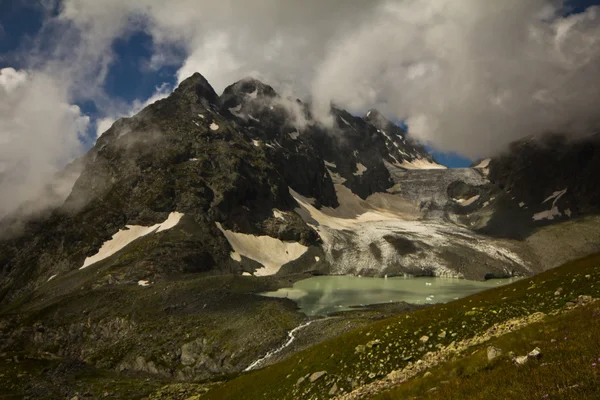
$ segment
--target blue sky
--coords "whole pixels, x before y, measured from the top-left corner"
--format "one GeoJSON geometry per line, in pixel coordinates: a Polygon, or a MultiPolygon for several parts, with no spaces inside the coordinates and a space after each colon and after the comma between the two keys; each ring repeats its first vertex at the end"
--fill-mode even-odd
{"type": "MultiPolygon", "coordinates": [[[[173,88],[177,81],[177,73],[185,60],[185,55],[182,49],[174,49],[182,55],[177,62],[155,68],[151,65],[155,47],[152,37],[141,30],[134,30],[112,41],[113,58],[102,87],[109,102],[125,105],[151,97],[159,85],[167,84],[173,88]]],[[[0,68],[11,67],[18,69],[31,67],[24,56],[39,38],[45,16],[44,12],[53,14],[51,10],[44,11],[38,7],[25,6],[21,4],[35,4],[35,2],[21,2],[14,0],[0,1],[0,68]]],[[[89,129],[89,138],[84,139],[86,147],[93,143],[95,135],[95,123],[103,116],[94,100],[74,98],[73,102],[81,108],[83,114],[90,116],[92,122],[89,129]]],[[[429,146],[430,150],[439,162],[451,167],[464,167],[471,164],[472,160],[450,152],[440,152],[429,146]]],[[[580,13],[590,6],[600,4],[600,0],[572,0],[568,2],[571,13],[580,13]]]]}

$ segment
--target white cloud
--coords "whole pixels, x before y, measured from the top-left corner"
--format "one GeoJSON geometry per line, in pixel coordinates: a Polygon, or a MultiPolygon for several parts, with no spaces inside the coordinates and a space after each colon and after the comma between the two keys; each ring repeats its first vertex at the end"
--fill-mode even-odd
{"type": "Polygon", "coordinates": [[[122,109],[116,112],[112,113],[108,116],[98,119],[95,124],[96,126],[96,138],[98,138],[111,127],[116,120],[123,117],[130,117],[135,115],[149,105],[157,101],[169,96],[173,89],[169,84],[164,83],[155,88],[155,92],[147,99],[143,101],[138,99],[134,100],[132,104],[128,105],[122,105],[122,109]]]}
{"type": "Polygon", "coordinates": [[[62,89],[60,84],[48,76],[38,72],[15,71],[11,68],[0,69],[0,194],[0,217],[13,210],[24,201],[33,199],[40,194],[41,189],[52,180],[57,172],[81,152],[80,136],[85,134],[90,122],[89,118],[81,113],[79,107],[69,104],[67,93],[62,89]]]}
{"type": "Polygon", "coordinates": [[[551,129],[585,130],[590,123],[598,123],[596,108],[600,95],[596,89],[600,68],[600,14],[598,6],[583,14],[561,17],[562,2],[557,0],[509,0],[490,2],[478,0],[390,0],[364,1],[360,0],[298,1],[294,0],[214,1],[179,0],[166,3],[156,0],[116,1],[64,0],[60,20],[71,22],[81,29],[85,49],[79,59],[94,56],[101,60],[110,60],[110,45],[114,39],[134,29],[143,29],[155,38],[156,54],[152,61],[153,68],[171,61],[164,50],[175,45],[188,54],[176,78],[180,81],[198,70],[220,91],[234,81],[249,75],[262,79],[276,88],[294,86],[299,96],[312,96],[316,104],[328,106],[331,100],[358,113],[376,105],[391,117],[412,122],[413,133],[441,150],[454,151],[473,157],[481,157],[493,153],[512,140],[551,129]]]}

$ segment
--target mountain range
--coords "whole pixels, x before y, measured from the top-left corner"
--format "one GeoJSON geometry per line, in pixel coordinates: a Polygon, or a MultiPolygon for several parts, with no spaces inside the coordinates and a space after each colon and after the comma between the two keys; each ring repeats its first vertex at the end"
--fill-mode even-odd
{"type": "MultiPolygon", "coordinates": [[[[122,378],[102,374],[144,374],[153,378],[145,390],[147,394],[165,381],[210,381],[243,371],[254,360],[277,345],[306,318],[289,299],[269,299],[256,295],[314,275],[395,276],[434,276],[481,280],[493,278],[529,277],[600,250],[600,185],[600,134],[574,140],[558,134],[522,139],[489,159],[479,160],[471,168],[448,169],[440,165],[415,138],[373,108],[360,118],[332,105],[327,122],[313,115],[310,104],[281,96],[271,87],[251,77],[234,83],[219,96],[203,76],[197,73],[182,82],[170,96],[150,105],[133,117],[117,120],[85,155],[65,168],[56,182],[74,182],[64,198],[51,184],[41,198],[32,200],[0,222],[0,352],[46,364],[52,379],[40,378],[30,386],[12,382],[15,391],[35,399],[45,392],[64,397],[79,391],[105,390],[84,382],[73,383],[73,371],[87,371],[104,384],[122,378]],[[30,212],[38,204],[58,204],[30,212]]],[[[306,339],[305,347],[388,315],[393,311],[368,311],[323,324],[323,337],[306,339]]]]}

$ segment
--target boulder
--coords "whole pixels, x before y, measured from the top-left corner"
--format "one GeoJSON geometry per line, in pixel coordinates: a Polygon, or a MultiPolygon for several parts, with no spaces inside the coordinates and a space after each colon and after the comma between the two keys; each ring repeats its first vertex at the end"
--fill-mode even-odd
{"type": "Polygon", "coordinates": [[[503,354],[503,351],[497,347],[491,346],[487,348],[487,355],[488,361],[491,361],[497,358],[503,354]]]}
{"type": "Polygon", "coordinates": [[[310,383],[314,383],[315,382],[327,374],[327,372],[325,371],[320,371],[312,374],[309,378],[310,383]]]}

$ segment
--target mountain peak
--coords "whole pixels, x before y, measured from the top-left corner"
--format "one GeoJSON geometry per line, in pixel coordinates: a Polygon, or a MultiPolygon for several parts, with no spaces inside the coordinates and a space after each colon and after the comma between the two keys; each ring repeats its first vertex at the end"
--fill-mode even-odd
{"type": "Polygon", "coordinates": [[[213,88],[203,75],[197,72],[181,82],[173,94],[175,96],[186,97],[190,95],[195,95],[199,99],[205,99],[212,104],[216,104],[218,100],[218,96],[213,88]]]}
{"type": "Polygon", "coordinates": [[[227,87],[223,92],[223,96],[228,96],[235,95],[233,96],[247,95],[253,98],[256,97],[274,97],[278,95],[273,88],[257,79],[252,77],[247,77],[242,79],[227,87]]]}
{"type": "Polygon", "coordinates": [[[370,109],[363,118],[364,119],[379,129],[387,129],[390,124],[390,122],[381,112],[376,109],[370,109]]]}

